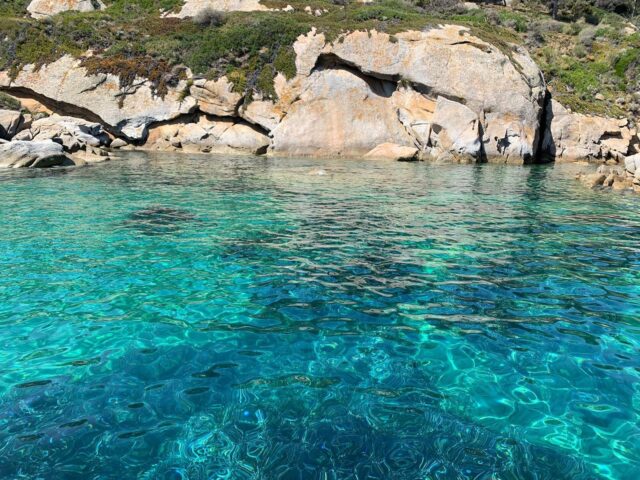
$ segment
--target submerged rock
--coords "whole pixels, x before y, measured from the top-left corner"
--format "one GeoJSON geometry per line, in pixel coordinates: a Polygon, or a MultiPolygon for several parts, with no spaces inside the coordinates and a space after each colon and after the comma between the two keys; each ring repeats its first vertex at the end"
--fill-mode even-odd
{"type": "Polygon", "coordinates": [[[74,165],[74,163],[65,153],[61,145],[52,141],[13,141],[0,144],[0,167],[15,168],[46,168],[56,166],[65,166],[74,165]]]}
{"type": "Polygon", "coordinates": [[[603,185],[608,176],[603,173],[593,173],[591,174],[587,174],[579,175],[579,179],[586,187],[592,188],[603,185]]]}
{"type": "Polygon", "coordinates": [[[145,208],[135,211],[130,214],[125,222],[126,226],[134,228],[147,235],[159,235],[178,231],[183,223],[188,222],[192,222],[196,220],[196,216],[184,209],[159,205],[152,205],[145,208]]]}

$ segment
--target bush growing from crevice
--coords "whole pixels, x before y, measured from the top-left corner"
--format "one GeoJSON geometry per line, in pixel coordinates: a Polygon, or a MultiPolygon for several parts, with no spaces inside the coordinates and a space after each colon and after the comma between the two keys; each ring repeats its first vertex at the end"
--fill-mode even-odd
{"type": "Polygon", "coordinates": [[[89,75],[109,74],[118,76],[121,90],[120,103],[124,101],[125,96],[130,89],[135,89],[140,81],[147,82],[155,95],[164,98],[168,92],[169,87],[176,87],[181,79],[185,79],[185,69],[178,67],[172,67],[164,61],[147,57],[134,57],[114,56],[106,57],[92,56],[82,60],[81,66],[86,68],[89,75]]]}
{"type": "Polygon", "coordinates": [[[218,27],[222,26],[226,22],[226,18],[224,12],[217,11],[211,8],[208,8],[201,11],[192,19],[194,23],[202,27],[218,27]]]}

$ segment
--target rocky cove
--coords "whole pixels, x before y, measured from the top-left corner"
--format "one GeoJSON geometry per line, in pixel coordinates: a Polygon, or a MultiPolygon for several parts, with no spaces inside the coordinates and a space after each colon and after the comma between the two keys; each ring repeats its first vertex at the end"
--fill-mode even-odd
{"type": "Polygon", "coordinates": [[[122,148],[193,153],[240,153],[283,156],[352,157],[446,163],[494,162],[520,165],[541,162],[587,161],[601,168],[580,178],[588,185],[640,191],[640,146],[635,125],[626,119],[572,113],[551,96],[542,73],[525,48],[516,45],[496,46],[473,35],[467,27],[443,24],[422,30],[388,34],[373,30],[348,32],[330,40],[314,29],[295,41],[295,76],[276,71],[273,81],[274,99],[264,98],[256,90],[239,91],[227,76],[211,79],[196,77],[185,67],[174,73],[162,92],[147,78],[137,77],[127,84],[118,75],[91,70],[92,51],[78,58],[68,55],[49,63],[24,65],[20,70],[0,72],[0,90],[20,102],[22,110],[0,110],[0,167],[76,166],[108,160],[111,152],[122,148]]]}

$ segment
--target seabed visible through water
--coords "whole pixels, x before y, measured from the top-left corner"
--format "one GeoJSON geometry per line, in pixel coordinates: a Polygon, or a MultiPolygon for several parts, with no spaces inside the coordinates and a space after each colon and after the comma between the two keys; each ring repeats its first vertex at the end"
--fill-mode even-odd
{"type": "Polygon", "coordinates": [[[138,154],[82,170],[0,171],[0,478],[18,479],[442,479],[595,479],[638,480],[640,472],[640,197],[587,190],[572,178],[567,166],[439,166],[403,163],[138,154]]]}

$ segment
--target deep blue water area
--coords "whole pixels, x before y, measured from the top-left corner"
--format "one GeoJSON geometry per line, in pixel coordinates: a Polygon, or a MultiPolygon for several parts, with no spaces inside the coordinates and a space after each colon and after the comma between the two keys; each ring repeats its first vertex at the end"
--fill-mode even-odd
{"type": "Polygon", "coordinates": [[[402,163],[137,154],[88,169],[0,172],[0,479],[264,479],[269,480],[418,479],[640,479],[640,196],[587,190],[573,179],[570,166],[440,166],[402,163]]]}

